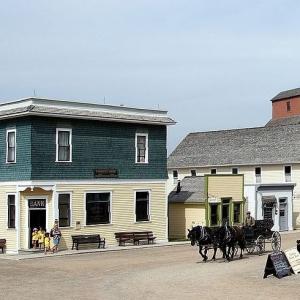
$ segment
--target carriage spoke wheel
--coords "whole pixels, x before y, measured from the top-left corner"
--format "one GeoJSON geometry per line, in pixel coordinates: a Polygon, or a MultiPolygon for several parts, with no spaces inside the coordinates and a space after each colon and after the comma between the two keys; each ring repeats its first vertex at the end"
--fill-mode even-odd
{"type": "Polygon", "coordinates": [[[252,243],[248,243],[250,244],[246,244],[246,250],[248,254],[252,254],[253,253],[255,249],[255,245],[252,243]]]}
{"type": "Polygon", "coordinates": [[[281,247],[281,236],[279,232],[278,231],[274,231],[276,232],[273,232],[271,239],[271,244],[273,252],[274,251],[280,251],[281,247]]]}
{"type": "Polygon", "coordinates": [[[260,255],[265,251],[265,240],[263,236],[261,235],[256,239],[256,243],[255,246],[257,254],[260,255]]]}

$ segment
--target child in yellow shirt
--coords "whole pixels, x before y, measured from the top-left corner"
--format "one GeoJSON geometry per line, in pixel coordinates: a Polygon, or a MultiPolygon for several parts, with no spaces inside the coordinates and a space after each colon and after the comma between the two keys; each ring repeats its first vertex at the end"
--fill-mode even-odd
{"type": "Polygon", "coordinates": [[[41,250],[44,245],[45,232],[42,227],[39,227],[38,235],[39,239],[38,238],[39,249],[41,250]]]}
{"type": "Polygon", "coordinates": [[[46,253],[50,251],[50,235],[47,231],[45,234],[44,241],[44,254],[48,254],[46,253]]]}
{"type": "Polygon", "coordinates": [[[34,249],[36,249],[38,242],[39,238],[38,229],[36,228],[34,228],[32,234],[32,245],[34,249]]]}

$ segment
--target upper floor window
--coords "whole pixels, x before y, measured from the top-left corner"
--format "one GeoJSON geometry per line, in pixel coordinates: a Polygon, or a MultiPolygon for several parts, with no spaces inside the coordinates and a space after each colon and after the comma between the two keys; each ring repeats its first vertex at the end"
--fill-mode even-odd
{"type": "Polygon", "coordinates": [[[286,102],[287,113],[288,112],[291,110],[291,105],[289,100],[288,102],[286,102]]]}
{"type": "Polygon", "coordinates": [[[148,163],[148,134],[143,134],[137,133],[136,136],[136,142],[135,140],[136,148],[136,163],[148,163]]]}
{"type": "Polygon", "coordinates": [[[261,167],[256,167],[255,170],[255,175],[256,183],[261,183],[261,167]]]}
{"type": "Polygon", "coordinates": [[[211,169],[211,174],[217,174],[217,170],[218,169],[215,168],[211,169]]]}
{"type": "Polygon", "coordinates": [[[178,180],[178,171],[177,170],[173,170],[173,183],[176,184],[178,180]]]}
{"type": "Polygon", "coordinates": [[[191,170],[191,176],[194,176],[192,177],[196,176],[196,170],[191,170]]]}
{"type": "Polygon", "coordinates": [[[59,127],[56,131],[56,161],[59,162],[71,162],[72,160],[72,130],[70,129],[59,129],[59,127]]]}
{"type": "Polygon", "coordinates": [[[7,130],[6,135],[6,162],[9,163],[15,163],[16,161],[16,130],[14,129],[10,129],[12,130],[7,130]]]}
{"type": "Polygon", "coordinates": [[[285,178],[285,182],[290,182],[291,180],[291,166],[285,166],[284,168],[285,178]]]}
{"type": "Polygon", "coordinates": [[[238,174],[238,168],[232,168],[232,174],[238,174]]]}

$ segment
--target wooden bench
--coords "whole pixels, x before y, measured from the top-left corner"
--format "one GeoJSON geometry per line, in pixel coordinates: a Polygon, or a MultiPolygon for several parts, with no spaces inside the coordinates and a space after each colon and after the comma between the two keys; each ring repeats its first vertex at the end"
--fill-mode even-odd
{"type": "Polygon", "coordinates": [[[6,239],[0,239],[0,248],[2,249],[2,253],[4,253],[4,249],[6,246],[6,239]]]}
{"type": "Polygon", "coordinates": [[[99,234],[94,234],[96,235],[72,235],[72,242],[73,240],[72,250],[73,250],[75,246],[77,251],[78,249],[79,244],[87,244],[96,243],[98,244],[98,248],[101,248],[99,247],[105,248],[105,238],[102,239],[99,234]]]}
{"type": "Polygon", "coordinates": [[[132,243],[135,245],[139,245],[140,243],[140,241],[147,241],[148,244],[153,243],[156,238],[153,234],[153,232],[151,231],[145,231],[143,232],[121,232],[115,233],[115,237],[118,241],[119,242],[119,246],[124,245],[125,247],[125,243],[128,242],[132,243]]]}

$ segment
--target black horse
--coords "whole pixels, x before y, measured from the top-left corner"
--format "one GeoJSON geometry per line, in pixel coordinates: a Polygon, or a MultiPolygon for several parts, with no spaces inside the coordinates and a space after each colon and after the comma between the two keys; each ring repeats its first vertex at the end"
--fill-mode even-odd
{"type": "Polygon", "coordinates": [[[240,249],[240,258],[243,258],[243,252],[245,248],[246,243],[245,242],[245,237],[243,228],[236,226],[228,226],[227,223],[225,225],[220,227],[218,231],[218,234],[219,246],[228,261],[229,261],[233,259],[235,252],[237,244],[238,245],[240,249]]]}
{"type": "Polygon", "coordinates": [[[212,259],[215,260],[216,258],[216,254],[218,246],[217,236],[216,231],[215,229],[204,226],[195,226],[197,227],[193,227],[190,231],[188,228],[188,233],[187,238],[191,240],[191,244],[193,247],[196,243],[199,247],[199,253],[203,259],[204,262],[206,262],[208,258],[207,253],[208,249],[213,249],[214,253],[212,259]],[[204,247],[204,253],[203,255],[202,251],[204,247]]]}

